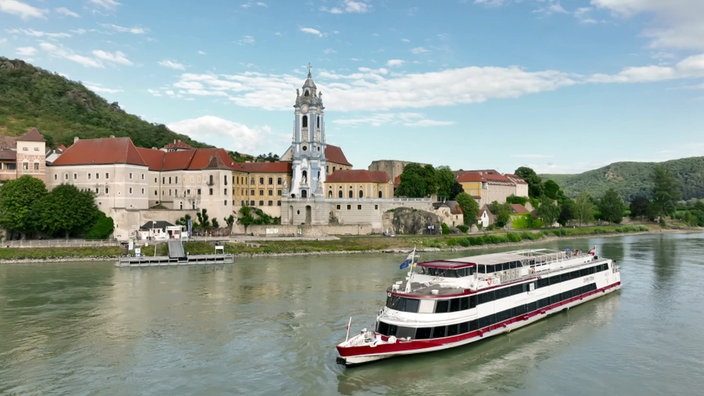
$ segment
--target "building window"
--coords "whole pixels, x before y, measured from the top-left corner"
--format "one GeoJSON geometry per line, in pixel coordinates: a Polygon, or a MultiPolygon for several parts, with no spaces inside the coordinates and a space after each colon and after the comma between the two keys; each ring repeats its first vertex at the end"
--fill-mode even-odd
{"type": "Polygon", "coordinates": [[[64,180],[68,180],[69,176],[66,172],[64,175],[64,180]]]}
{"type": "Polygon", "coordinates": [[[39,147],[34,147],[34,149],[33,147],[34,151],[39,151],[39,147]]]}
{"type": "Polygon", "coordinates": [[[251,196],[255,195],[255,190],[253,189],[251,190],[250,191],[250,195],[253,195],[251,196]]]}
{"type": "Polygon", "coordinates": [[[351,205],[347,205],[347,210],[351,210],[351,205]]]}
{"type": "Polygon", "coordinates": [[[273,201],[269,200],[271,201],[268,201],[268,206],[273,206],[273,201]]]}
{"type": "Polygon", "coordinates": [[[141,179],[144,180],[145,178],[145,174],[141,174],[141,179]]]}
{"type": "Polygon", "coordinates": [[[362,205],[357,205],[357,209],[360,210],[362,209],[362,205]]]}
{"type": "Polygon", "coordinates": [[[343,192],[340,190],[338,193],[338,198],[343,198],[343,192]]]}
{"type": "Polygon", "coordinates": [[[377,210],[378,210],[378,205],[374,205],[374,209],[377,210]]]}
{"type": "Polygon", "coordinates": [[[179,183],[178,178],[178,176],[176,176],[175,179],[175,184],[178,184],[179,183]]]}
{"type": "Polygon", "coordinates": [[[106,172],[105,175],[105,179],[109,179],[109,173],[106,172]]]}
{"type": "Polygon", "coordinates": [[[58,180],[58,175],[55,174],[54,176],[54,180],[58,180]]]}
{"type": "Polygon", "coordinates": [[[348,193],[348,197],[351,198],[353,198],[353,191],[350,190],[348,193]]]}
{"type": "Polygon", "coordinates": [[[158,191],[156,190],[154,190],[154,195],[157,196],[158,195],[158,191]]]}
{"type": "Polygon", "coordinates": [[[209,183],[207,184],[212,185],[214,184],[213,175],[209,175],[209,183]]]}
{"type": "Polygon", "coordinates": [[[28,147],[23,147],[23,151],[28,151],[28,147]]]}
{"type": "Polygon", "coordinates": [[[95,193],[98,194],[99,192],[99,190],[96,186],[95,191],[95,193]]]}
{"type": "Polygon", "coordinates": [[[172,182],[172,178],[170,177],[168,177],[168,184],[171,184],[172,182]]]}
{"type": "Polygon", "coordinates": [[[105,194],[108,194],[109,192],[109,188],[107,187],[105,187],[105,194]]]}
{"type": "Polygon", "coordinates": [[[270,177],[268,179],[268,184],[271,185],[273,184],[273,179],[274,178],[270,177]]]}
{"type": "Polygon", "coordinates": [[[336,209],[339,210],[341,209],[341,205],[337,204],[339,205],[336,205],[336,209]]]}
{"type": "Polygon", "coordinates": [[[35,171],[38,171],[39,169],[39,163],[34,163],[33,166],[35,171]]]}
{"type": "Polygon", "coordinates": [[[228,205],[228,201],[226,200],[224,200],[224,206],[227,206],[228,205]]]}
{"type": "Polygon", "coordinates": [[[133,175],[131,171],[129,174],[129,179],[132,179],[133,177],[133,175]]]}
{"type": "Polygon", "coordinates": [[[282,191],[280,188],[278,191],[277,189],[277,194],[278,196],[282,196],[282,191]]]}
{"type": "Polygon", "coordinates": [[[283,178],[279,177],[277,179],[277,185],[281,185],[282,183],[282,179],[283,178]]]}
{"type": "Polygon", "coordinates": [[[271,196],[273,196],[273,190],[269,189],[268,191],[268,195],[271,196]]]}
{"type": "Polygon", "coordinates": [[[263,186],[264,182],[264,177],[260,177],[259,180],[259,184],[262,184],[263,186]]]}
{"type": "Polygon", "coordinates": [[[145,190],[143,187],[141,190],[141,191],[142,196],[145,192],[145,190]]]}
{"type": "Polygon", "coordinates": [[[213,193],[213,188],[209,188],[209,195],[211,195],[212,197],[213,193]]]}
{"type": "Polygon", "coordinates": [[[99,173],[96,172],[96,179],[99,179],[99,173]]]}
{"type": "Polygon", "coordinates": [[[302,118],[302,127],[306,128],[307,126],[308,128],[308,117],[304,115],[302,118]]]}
{"type": "Polygon", "coordinates": [[[77,178],[77,173],[73,173],[73,179],[76,180],[77,178]]]}
{"type": "Polygon", "coordinates": [[[359,190],[359,194],[358,192],[359,198],[363,198],[364,194],[363,195],[363,190],[359,190]]]}
{"type": "Polygon", "coordinates": [[[87,176],[88,180],[92,179],[91,178],[91,173],[88,173],[87,176]]]}
{"type": "Polygon", "coordinates": [[[251,185],[255,184],[255,179],[253,176],[250,180],[250,184],[253,184],[251,185]]]}
{"type": "Polygon", "coordinates": [[[197,189],[197,195],[201,195],[201,189],[199,189],[201,188],[197,189]]]}
{"type": "Polygon", "coordinates": [[[264,201],[262,200],[259,201],[259,206],[262,207],[264,206],[264,201]]]}
{"type": "Polygon", "coordinates": [[[259,190],[259,195],[262,196],[264,196],[264,190],[262,189],[259,190]]]}
{"type": "Polygon", "coordinates": [[[132,192],[132,187],[130,187],[129,190],[129,194],[132,194],[133,190],[132,192]]]}
{"type": "Polygon", "coordinates": [[[227,188],[224,188],[224,191],[223,193],[226,197],[227,193],[227,188]]]}

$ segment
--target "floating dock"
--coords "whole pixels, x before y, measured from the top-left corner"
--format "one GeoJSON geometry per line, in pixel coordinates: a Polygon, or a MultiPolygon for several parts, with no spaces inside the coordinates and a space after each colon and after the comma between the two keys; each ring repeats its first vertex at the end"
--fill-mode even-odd
{"type": "Polygon", "coordinates": [[[201,264],[234,263],[234,254],[224,254],[224,246],[215,246],[216,254],[209,254],[187,255],[184,251],[182,241],[170,240],[168,242],[169,256],[144,256],[140,254],[133,256],[120,257],[116,265],[119,267],[139,267],[162,266],[171,266],[201,264]]]}

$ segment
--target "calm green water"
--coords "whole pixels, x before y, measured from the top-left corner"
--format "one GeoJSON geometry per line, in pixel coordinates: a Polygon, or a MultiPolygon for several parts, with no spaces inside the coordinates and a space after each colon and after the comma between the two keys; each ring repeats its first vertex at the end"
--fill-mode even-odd
{"type": "MultiPolygon", "coordinates": [[[[387,360],[349,369],[336,365],[334,345],[342,339],[351,314],[353,332],[370,325],[384,299],[386,286],[404,275],[397,267],[405,256],[384,254],[239,259],[235,264],[170,268],[120,269],[109,263],[53,263],[0,265],[0,394],[121,395],[241,394],[254,395],[364,395],[369,394],[418,395],[512,394],[521,395],[699,395],[704,387],[704,234],[659,234],[555,242],[544,246],[586,249],[597,244],[601,255],[616,259],[622,267],[623,290],[509,334],[450,351],[387,360]]],[[[422,259],[458,256],[450,253],[425,254],[422,259]]]]}

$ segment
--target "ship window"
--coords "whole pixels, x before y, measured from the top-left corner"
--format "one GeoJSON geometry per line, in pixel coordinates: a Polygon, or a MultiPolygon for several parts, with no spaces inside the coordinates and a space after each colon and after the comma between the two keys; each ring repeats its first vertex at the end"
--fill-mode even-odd
{"type": "Polygon", "coordinates": [[[432,328],[417,328],[415,338],[418,339],[426,339],[430,338],[431,334],[432,328]]]}
{"type": "Polygon", "coordinates": [[[445,337],[446,326],[440,326],[438,327],[433,328],[433,332],[432,337],[435,338],[445,337]]]}
{"type": "Polygon", "coordinates": [[[413,328],[403,327],[399,327],[396,332],[396,337],[401,338],[405,338],[407,337],[412,338],[414,337],[415,329],[413,328]]]}
{"type": "Polygon", "coordinates": [[[435,313],[443,313],[448,312],[448,309],[449,305],[448,300],[439,300],[436,302],[436,306],[435,313]]]}
{"type": "Polygon", "coordinates": [[[447,328],[447,336],[452,336],[458,334],[459,328],[458,324],[454,324],[452,325],[448,325],[447,328]]]}
{"type": "Polygon", "coordinates": [[[458,298],[456,298],[450,301],[450,310],[451,312],[455,312],[460,310],[460,299],[458,298]]]}

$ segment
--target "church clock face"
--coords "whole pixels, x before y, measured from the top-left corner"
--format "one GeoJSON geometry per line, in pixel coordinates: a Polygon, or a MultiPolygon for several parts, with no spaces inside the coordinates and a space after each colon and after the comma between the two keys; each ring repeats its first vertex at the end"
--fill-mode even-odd
{"type": "Polygon", "coordinates": [[[304,104],[304,105],[301,106],[301,111],[305,113],[308,111],[308,106],[304,104]]]}

